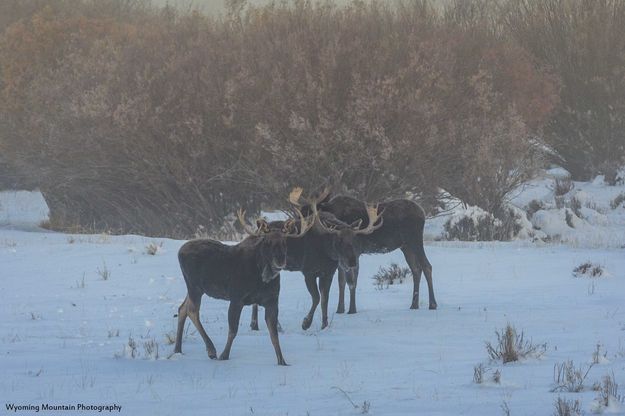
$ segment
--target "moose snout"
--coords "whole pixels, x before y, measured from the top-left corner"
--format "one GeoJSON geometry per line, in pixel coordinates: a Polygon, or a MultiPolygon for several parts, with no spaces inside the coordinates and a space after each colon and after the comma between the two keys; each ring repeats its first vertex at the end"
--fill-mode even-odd
{"type": "Polygon", "coordinates": [[[284,258],[274,258],[272,262],[275,269],[281,269],[279,270],[286,268],[287,262],[286,256],[282,257],[284,258]]]}

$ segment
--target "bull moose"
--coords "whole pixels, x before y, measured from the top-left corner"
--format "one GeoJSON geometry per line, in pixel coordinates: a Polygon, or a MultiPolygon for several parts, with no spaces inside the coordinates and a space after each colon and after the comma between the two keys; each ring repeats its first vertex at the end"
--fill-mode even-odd
{"type": "MultiPolygon", "coordinates": [[[[410,309],[419,309],[419,289],[422,271],[425,276],[428,285],[429,299],[429,309],[437,309],[437,304],[433,290],[432,273],[432,267],[425,254],[423,242],[423,234],[425,222],[425,213],[421,206],[411,200],[399,199],[378,204],[379,211],[383,213],[383,225],[371,233],[359,235],[354,242],[355,247],[359,253],[385,253],[400,248],[413,275],[413,291],[410,309]]],[[[361,220],[364,226],[368,226],[370,220],[366,206],[364,202],[352,197],[341,195],[332,197],[327,189],[322,194],[317,205],[318,211],[332,214],[340,220],[346,223],[351,223],[361,220]]],[[[358,274],[358,266],[350,274],[339,268],[339,298],[337,313],[344,313],[345,309],[344,303],[345,285],[348,282],[350,293],[350,303],[348,313],[357,313],[355,292],[358,274]]],[[[310,205],[303,205],[301,209],[303,213],[310,211],[310,205]]]]}
{"type": "MultiPolygon", "coordinates": [[[[341,221],[331,214],[326,212],[316,212],[317,200],[306,199],[311,215],[314,219],[314,226],[302,239],[288,239],[287,244],[287,254],[285,270],[294,271],[300,271],[304,274],[306,286],[311,296],[312,304],[308,314],[303,318],[302,327],[305,331],[310,327],[317,307],[321,301],[322,319],[322,330],[328,326],[328,301],[330,288],[335,271],[339,269],[341,273],[352,273],[357,265],[357,258],[359,254],[354,247],[354,241],[356,237],[370,234],[383,225],[379,220],[376,207],[369,207],[365,210],[368,222],[366,227],[361,228],[362,221],[358,220],[350,224],[341,221]],[[317,288],[317,278],[319,278],[319,284],[317,288]]],[[[295,188],[290,194],[289,199],[292,204],[298,205],[303,189],[295,188]]],[[[255,304],[252,314],[251,326],[252,330],[258,330],[257,306],[255,304]]],[[[268,224],[269,230],[278,230],[284,226],[284,221],[273,221],[268,224]]]]}
{"type": "Polygon", "coordinates": [[[300,226],[296,233],[292,221],[285,222],[282,228],[277,230],[269,230],[267,222],[257,221],[258,229],[253,231],[244,221],[244,212],[239,211],[239,219],[248,233],[255,235],[253,242],[230,246],[214,240],[206,239],[191,240],[181,247],[178,254],[179,261],[187,289],[187,295],[178,311],[178,325],[174,353],[181,353],[182,338],[185,320],[189,317],[202,337],[210,359],[217,358],[216,349],[200,322],[199,313],[202,294],[218,299],[229,300],[228,318],[229,330],[226,346],[219,357],[220,360],[227,360],[238,329],[242,309],[244,305],[259,304],[265,307],[265,319],[279,365],[287,365],[280,348],[277,329],[278,315],[278,299],[280,287],[280,270],[286,267],[287,257],[287,241],[293,238],[302,238],[314,224],[312,218],[305,218],[300,214],[300,226]]]}

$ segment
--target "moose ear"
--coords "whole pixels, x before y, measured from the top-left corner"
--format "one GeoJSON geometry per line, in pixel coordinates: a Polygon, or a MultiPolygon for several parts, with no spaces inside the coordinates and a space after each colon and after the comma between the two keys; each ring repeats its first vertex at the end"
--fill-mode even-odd
{"type": "Polygon", "coordinates": [[[279,272],[274,272],[270,266],[269,264],[265,264],[262,271],[262,282],[267,283],[279,276],[279,272]]]}

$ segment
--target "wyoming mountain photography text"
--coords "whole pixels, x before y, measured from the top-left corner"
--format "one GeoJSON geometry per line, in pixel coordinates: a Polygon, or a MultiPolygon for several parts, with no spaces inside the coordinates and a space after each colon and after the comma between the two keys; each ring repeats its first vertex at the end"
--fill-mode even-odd
{"type": "Polygon", "coordinates": [[[22,412],[33,412],[37,413],[56,412],[52,414],[58,414],[71,411],[100,413],[107,412],[115,412],[120,413],[122,409],[122,406],[118,404],[111,404],[103,405],[78,403],[70,404],[53,404],[49,403],[29,404],[24,404],[6,403],[5,406],[7,412],[19,413],[22,412]]]}

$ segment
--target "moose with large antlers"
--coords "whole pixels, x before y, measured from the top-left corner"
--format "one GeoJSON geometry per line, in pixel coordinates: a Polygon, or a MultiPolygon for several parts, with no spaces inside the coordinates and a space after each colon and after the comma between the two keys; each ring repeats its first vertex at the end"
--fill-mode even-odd
{"type": "MultiPolygon", "coordinates": [[[[410,309],[419,309],[419,289],[422,272],[425,276],[428,285],[429,299],[429,309],[437,309],[437,304],[433,290],[432,273],[432,267],[425,254],[423,242],[423,235],[425,220],[425,212],[419,205],[412,201],[405,199],[398,199],[378,204],[378,208],[383,214],[384,224],[371,233],[358,236],[355,245],[359,253],[385,253],[397,249],[401,249],[413,275],[413,291],[410,309]]],[[[349,223],[361,220],[366,227],[370,220],[366,206],[362,201],[348,196],[339,195],[332,198],[327,188],[323,194],[323,200],[318,201],[316,209],[320,212],[330,213],[342,221],[349,223]]],[[[344,303],[345,283],[348,282],[350,293],[350,303],[348,313],[356,313],[356,298],[355,293],[358,274],[358,266],[351,274],[339,269],[339,300],[337,313],[345,313],[344,303]]],[[[312,209],[308,206],[303,206],[301,212],[306,213],[312,209]]]]}
{"type": "MultiPolygon", "coordinates": [[[[212,360],[217,357],[215,346],[200,323],[199,313],[202,295],[230,301],[228,312],[229,331],[226,346],[219,357],[220,361],[229,359],[231,347],[238,330],[241,312],[244,305],[259,304],[265,307],[265,319],[279,365],[287,365],[280,348],[277,327],[280,280],[279,272],[286,266],[287,256],[287,242],[291,237],[298,238],[304,237],[313,224],[313,220],[304,218],[300,213],[299,228],[296,233],[293,221],[286,221],[281,229],[270,230],[265,220],[257,222],[258,230],[253,230],[245,225],[246,231],[255,236],[252,242],[230,246],[214,240],[206,239],[191,240],[180,248],[178,256],[188,293],[178,311],[178,325],[174,353],[180,353],[185,320],[189,317],[202,337],[209,356],[212,360]]],[[[244,212],[239,211],[239,218],[244,225],[244,212]]]]}
{"type": "MultiPolygon", "coordinates": [[[[300,271],[304,274],[306,286],[311,296],[312,304],[308,314],[303,318],[302,327],[305,331],[310,327],[317,307],[321,301],[322,319],[322,330],[328,326],[328,301],[330,288],[335,271],[339,268],[344,273],[352,273],[357,265],[357,258],[359,254],[354,247],[354,239],[360,235],[367,235],[379,228],[382,224],[375,207],[367,207],[367,227],[361,228],[362,221],[358,220],[350,224],[338,220],[334,215],[324,212],[317,212],[316,207],[318,200],[312,199],[304,199],[311,211],[311,215],[314,219],[313,227],[303,238],[287,240],[287,253],[285,270],[294,271],[300,271]],[[319,281],[319,289],[317,285],[317,277],[319,281]]],[[[294,188],[289,197],[289,201],[295,206],[299,206],[302,192],[302,188],[294,188]]],[[[254,305],[251,326],[252,330],[258,330],[258,307],[254,305]]],[[[268,224],[268,231],[274,231],[284,227],[284,221],[273,221],[268,224]]],[[[252,236],[240,244],[246,245],[246,241],[254,241],[252,236]]],[[[299,228],[298,220],[294,220],[299,228]]],[[[324,198],[323,194],[318,198],[324,198]]]]}

